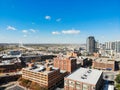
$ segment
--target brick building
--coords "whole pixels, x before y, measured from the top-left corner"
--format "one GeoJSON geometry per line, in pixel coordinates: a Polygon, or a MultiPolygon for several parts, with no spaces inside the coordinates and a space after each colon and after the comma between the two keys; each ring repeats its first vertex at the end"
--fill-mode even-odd
{"type": "Polygon", "coordinates": [[[76,58],[72,57],[67,58],[65,57],[58,57],[54,58],[54,67],[56,67],[60,69],[61,70],[65,70],[69,73],[74,72],[72,71],[76,70],[76,66],[77,66],[76,62],[76,58]]]}
{"type": "Polygon", "coordinates": [[[115,69],[115,60],[114,60],[107,58],[97,58],[93,60],[93,62],[92,67],[96,69],[105,70],[110,70],[114,71],[115,69]]]}
{"type": "Polygon", "coordinates": [[[102,81],[103,83],[102,76],[103,75],[102,71],[97,70],[93,69],[80,68],[78,69],[74,72],[68,76],[64,78],[64,90],[100,90],[102,86],[102,81]]]}
{"type": "Polygon", "coordinates": [[[6,60],[0,61],[0,73],[3,73],[14,72],[18,71],[22,69],[22,65],[20,59],[16,58],[10,60],[6,60]]]}
{"type": "Polygon", "coordinates": [[[66,77],[66,72],[64,71],[60,71],[60,69],[50,66],[49,67],[47,63],[46,66],[40,65],[38,65],[34,66],[33,63],[31,66],[30,64],[28,68],[23,68],[22,71],[22,78],[27,79],[34,82],[38,83],[41,87],[44,87],[48,89],[49,90],[54,90],[52,89],[56,88],[56,86],[62,83],[63,83],[64,77],[65,75],[66,77]]]}

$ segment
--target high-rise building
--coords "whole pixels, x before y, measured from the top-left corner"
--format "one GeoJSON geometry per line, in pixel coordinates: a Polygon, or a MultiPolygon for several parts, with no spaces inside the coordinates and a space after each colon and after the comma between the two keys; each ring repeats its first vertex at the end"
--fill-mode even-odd
{"type": "Polygon", "coordinates": [[[100,48],[99,41],[97,41],[96,40],[95,45],[96,48],[100,48]]]}
{"type": "Polygon", "coordinates": [[[89,36],[87,39],[86,45],[88,45],[86,47],[87,51],[89,54],[93,54],[95,51],[95,46],[96,48],[95,43],[95,38],[93,36],[89,36]]]}
{"type": "Polygon", "coordinates": [[[99,42],[100,41],[95,41],[95,52],[99,52],[100,47],[99,42]]]}
{"type": "Polygon", "coordinates": [[[118,53],[120,53],[120,41],[116,41],[115,44],[115,51],[118,53]]]}
{"type": "Polygon", "coordinates": [[[105,49],[108,50],[115,50],[115,42],[105,42],[105,49]]]}
{"type": "Polygon", "coordinates": [[[119,51],[120,53],[120,41],[116,41],[114,42],[105,42],[105,49],[108,50],[113,50],[118,53],[119,51]]]}

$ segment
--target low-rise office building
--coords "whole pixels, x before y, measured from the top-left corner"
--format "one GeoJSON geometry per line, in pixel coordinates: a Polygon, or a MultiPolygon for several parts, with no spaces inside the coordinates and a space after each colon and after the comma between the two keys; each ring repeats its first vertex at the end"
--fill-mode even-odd
{"type": "Polygon", "coordinates": [[[48,89],[48,90],[52,90],[58,85],[62,83],[64,79],[64,77],[66,74],[66,72],[65,71],[61,71],[59,70],[61,69],[50,66],[49,67],[47,63],[46,66],[41,65],[37,65],[35,66],[32,64],[31,66],[30,64],[28,68],[23,68],[22,71],[22,78],[27,79],[34,82],[38,83],[41,87],[44,87],[48,89]]]}
{"type": "Polygon", "coordinates": [[[113,71],[115,70],[115,60],[108,58],[97,58],[93,60],[93,62],[92,67],[96,69],[104,70],[108,70],[113,71]]]}
{"type": "Polygon", "coordinates": [[[64,78],[64,90],[100,90],[102,85],[103,80],[102,79],[102,75],[103,75],[102,71],[97,70],[93,69],[80,68],[78,69],[74,72],[68,76],[64,78]]]}
{"type": "Polygon", "coordinates": [[[15,58],[13,59],[0,61],[0,73],[2,73],[15,72],[21,70],[22,68],[21,60],[19,58],[15,58]]]}

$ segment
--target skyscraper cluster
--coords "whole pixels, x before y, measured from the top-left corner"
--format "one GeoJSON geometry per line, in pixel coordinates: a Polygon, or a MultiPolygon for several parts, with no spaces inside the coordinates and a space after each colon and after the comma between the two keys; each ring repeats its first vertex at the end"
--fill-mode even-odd
{"type": "Polygon", "coordinates": [[[105,49],[108,50],[113,50],[118,53],[120,52],[120,41],[117,41],[113,42],[105,42],[105,49]]]}
{"type": "MultiPolygon", "coordinates": [[[[87,38],[86,45],[86,49],[89,54],[93,54],[93,53],[98,51],[101,47],[98,46],[100,46],[98,41],[95,41],[95,40],[94,36],[90,36],[87,38]]],[[[104,45],[104,50],[112,50],[117,53],[120,53],[120,41],[115,41],[113,42],[106,42],[102,45],[104,45]]],[[[103,47],[102,46],[102,48],[103,48],[103,47]]]]}

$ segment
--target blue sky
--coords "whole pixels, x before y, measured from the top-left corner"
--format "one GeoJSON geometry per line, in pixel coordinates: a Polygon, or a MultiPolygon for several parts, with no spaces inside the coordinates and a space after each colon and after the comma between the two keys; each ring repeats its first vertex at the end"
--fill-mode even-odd
{"type": "Polygon", "coordinates": [[[120,40],[120,0],[0,0],[0,42],[3,43],[7,42],[8,43],[14,43],[18,42],[27,43],[85,43],[88,36],[95,36],[95,39],[100,41],[99,42],[111,41],[120,40]]]}

